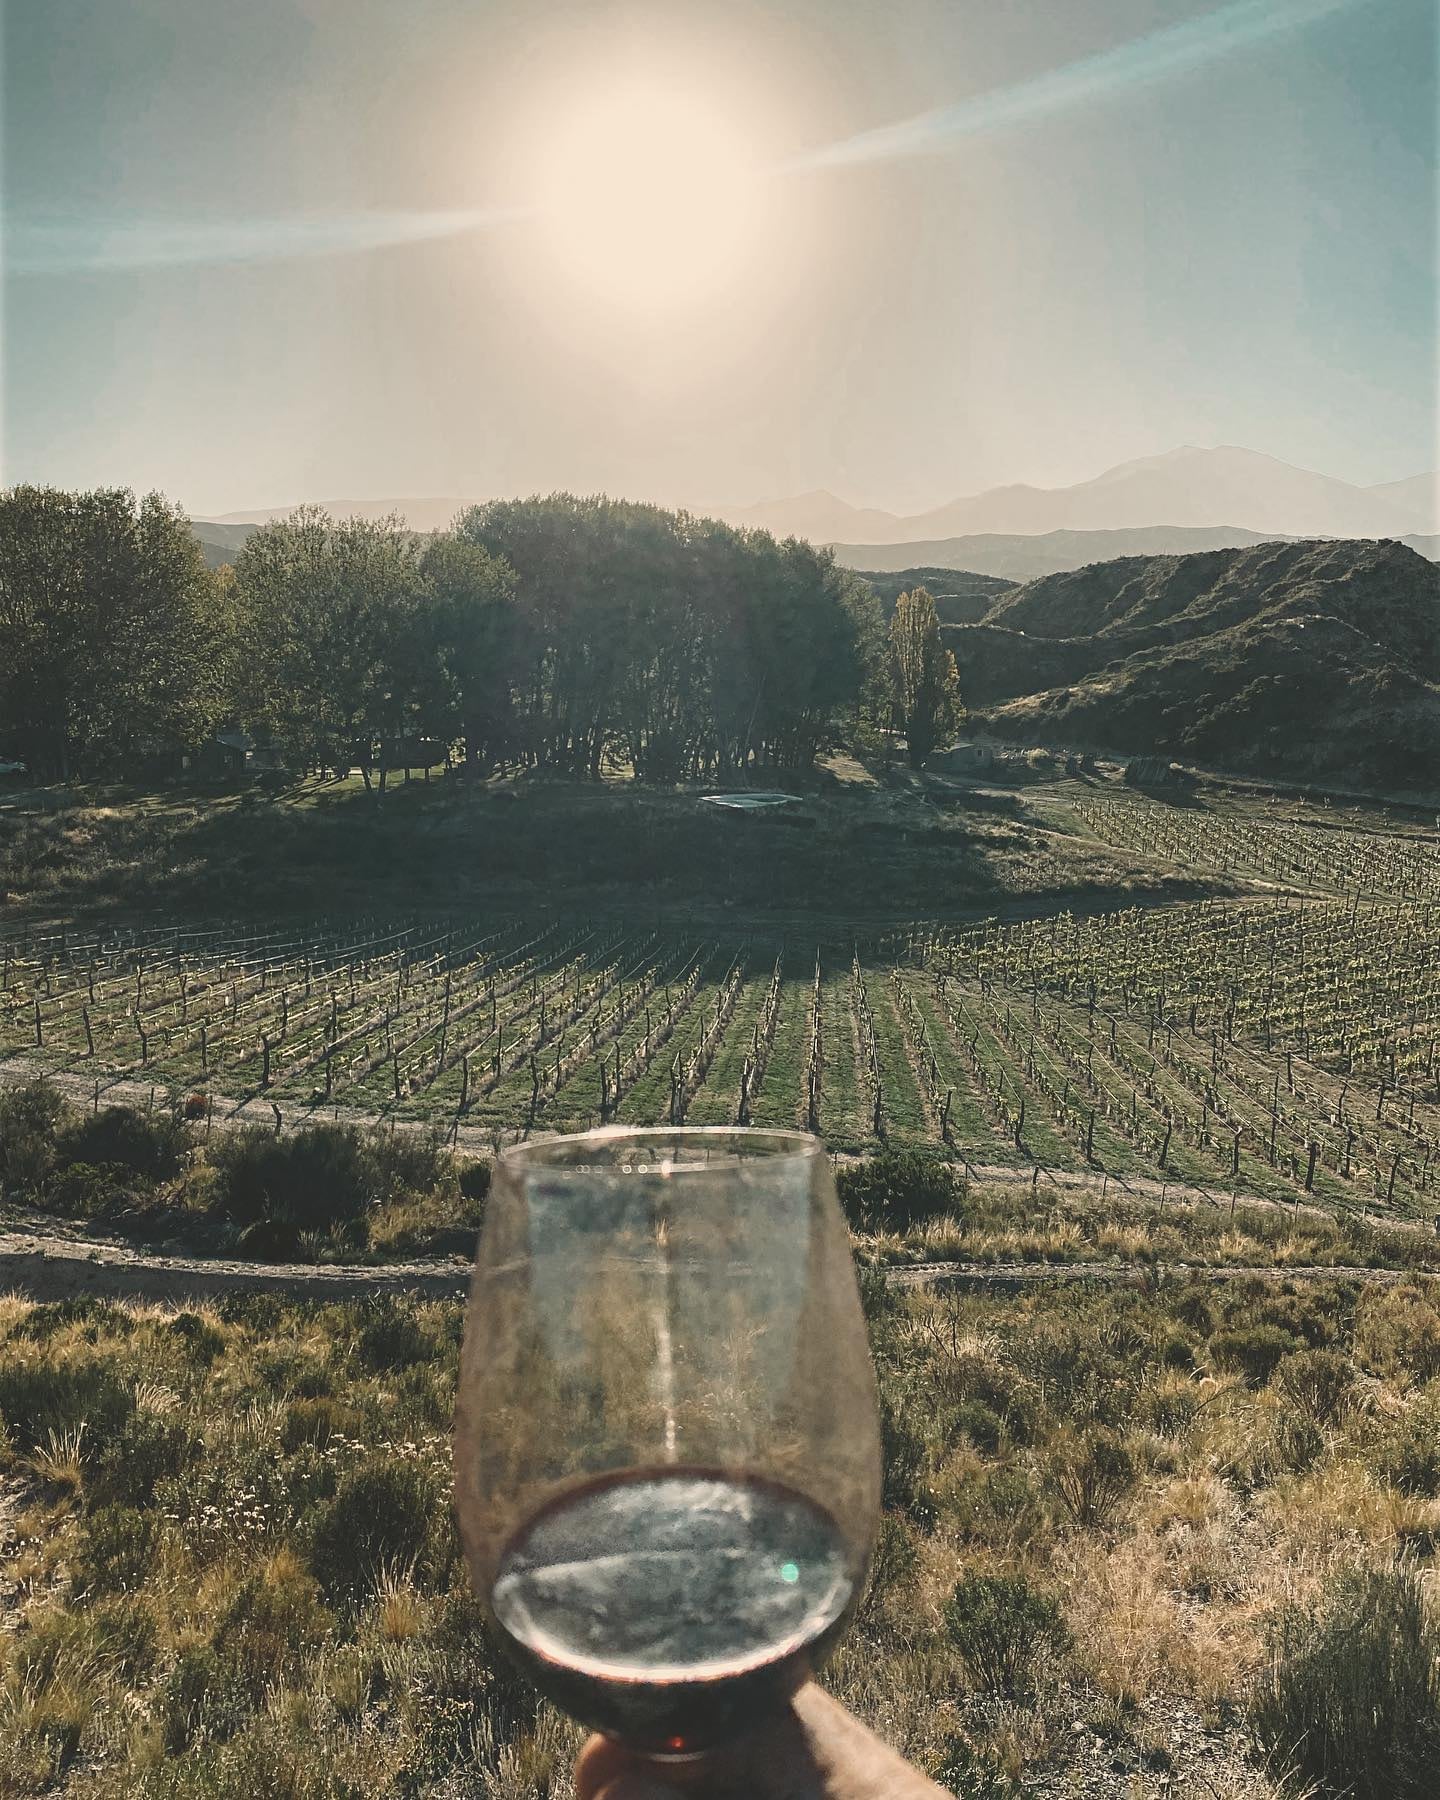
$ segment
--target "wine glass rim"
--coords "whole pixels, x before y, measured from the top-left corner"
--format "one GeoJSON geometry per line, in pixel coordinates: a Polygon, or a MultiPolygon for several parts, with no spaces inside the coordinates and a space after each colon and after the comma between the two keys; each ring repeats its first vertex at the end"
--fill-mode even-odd
{"type": "MultiPolygon", "coordinates": [[[[604,1126],[581,1133],[559,1135],[515,1144],[500,1152],[497,1161],[505,1170],[520,1173],[537,1170],[559,1174],[572,1170],[578,1174],[594,1175],[595,1169],[573,1159],[584,1148],[603,1153],[606,1162],[612,1161],[619,1150],[631,1144],[644,1156],[660,1144],[734,1146],[737,1152],[748,1150],[747,1160],[776,1162],[812,1160],[825,1154],[821,1139],[799,1130],[742,1126],[668,1126],[648,1127],[604,1126]]],[[[677,1162],[672,1172],[713,1170],[714,1164],[677,1162]]],[[[626,1172],[616,1166],[614,1173],[626,1172]]]]}

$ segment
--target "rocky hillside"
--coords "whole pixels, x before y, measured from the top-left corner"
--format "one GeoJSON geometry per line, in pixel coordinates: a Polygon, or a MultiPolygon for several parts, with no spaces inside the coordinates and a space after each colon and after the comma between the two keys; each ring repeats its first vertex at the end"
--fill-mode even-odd
{"type": "Polygon", "coordinates": [[[1040,579],[997,598],[982,623],[948,627],[967,703],[1007,738],[1176,756],[1241,769],[1410,790],[1440,788],[1440,569],[1400,543],[1382,540],[1268,544],[1185,556],[1126,558],[1040,579]]]}

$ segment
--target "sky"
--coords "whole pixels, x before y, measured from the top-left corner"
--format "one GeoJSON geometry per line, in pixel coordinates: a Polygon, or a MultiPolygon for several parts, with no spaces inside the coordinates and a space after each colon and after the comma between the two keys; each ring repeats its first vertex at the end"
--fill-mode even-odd
{"type": "Polygon", "coordinates": [[[3,260],[2,480],[162,490],[197,516],[318,499],[604,491],[705,510],[825,487],[853,502],[907,513],[1009,481],[1059,486],[1182,444],[1236,443],[1363,484],[1397,479],[1437,465],[1436,0],[498,0],[6,0],[0,20],[0,256],[3,260]]]}

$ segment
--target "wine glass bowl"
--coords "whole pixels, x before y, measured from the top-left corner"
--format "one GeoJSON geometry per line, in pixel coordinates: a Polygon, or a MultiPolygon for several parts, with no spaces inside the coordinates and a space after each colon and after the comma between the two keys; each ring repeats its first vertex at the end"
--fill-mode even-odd
{"type": "Polygon", "coordinates": [[[805,1679],[844,1629],[862,1589],[879,1511],[879,1447],[874,1377],[848,1240],[822,1145],[803,1134],[735,1129],[610,1130],[517,1147],[498,1158],[476,1262],[461,1367],[456,1426],[456,1503],[471,1576],[505,1647],[554,1701],[583,1722],[651,1753],[689,1755],[759,1720],[805,1679]]]}

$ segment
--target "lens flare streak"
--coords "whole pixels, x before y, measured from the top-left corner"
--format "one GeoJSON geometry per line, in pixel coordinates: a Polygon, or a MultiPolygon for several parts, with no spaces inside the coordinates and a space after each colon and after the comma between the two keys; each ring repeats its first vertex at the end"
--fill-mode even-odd
{"type": "Polygon", "coordinates": [[[1212,13],[1152,33],[1037,76],[803,153],[786,166],[793,172],[888,162],[944,152],[957,140],[989,131],[1035,122],[1116,94],[1178,77],[1285,32],[1302,28],[1354,4],[1356,0],[1239,0],[1212,13]]]}
{"type": "Polygon", "coordinates": [[[95,218],[12,219],[3,233],[3,264],[7,276],[48,276],[87,272],[120,272],[194,265],[223,265],[362,252],[457,237],[525,219],[531,209],[499,206],[486,209],[305,215],[214,220],[95,218]]]}

